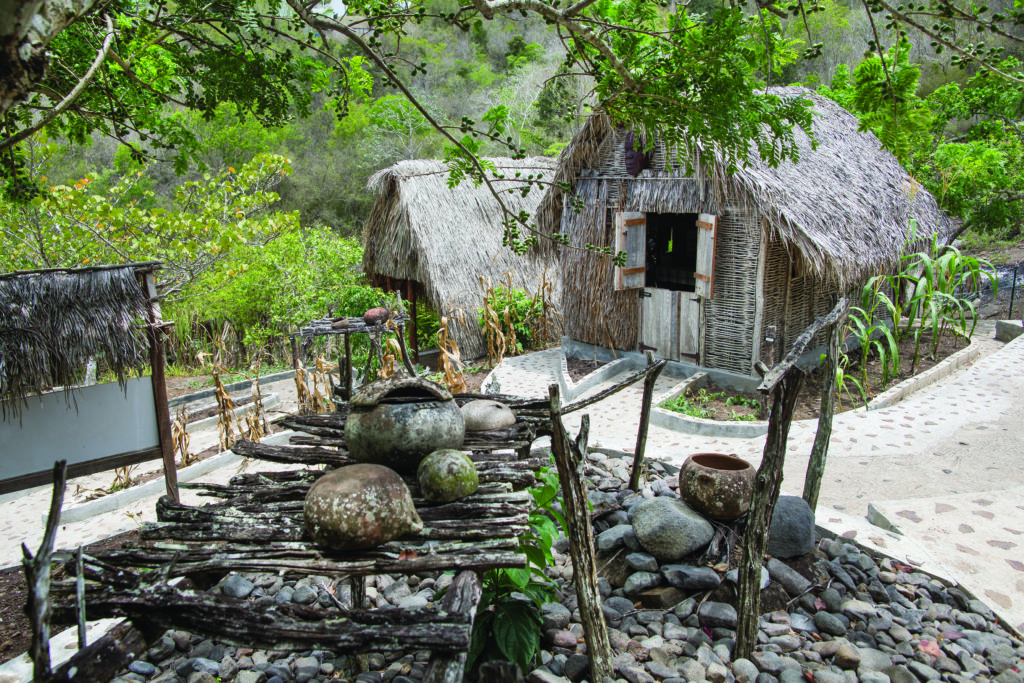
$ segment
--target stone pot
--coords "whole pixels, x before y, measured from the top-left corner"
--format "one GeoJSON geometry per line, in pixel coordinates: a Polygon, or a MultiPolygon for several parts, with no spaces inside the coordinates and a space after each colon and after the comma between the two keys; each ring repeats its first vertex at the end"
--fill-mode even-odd
{"type": "Polygon", "coordinates": [[[416,533],[424,527],[415,509],[409,490],[396,472],[383,466],[371,464],[356,464],[339,468],[320,477],[309,489],[304,502],[304,524],[307,531],[318,545],[339,550],[350,550],[372,548],[409,533],[416,533]]]}
{"type": "Polygon", "coordinates": [[[716,453],[700,453],[689,456],[680,469],[679,478],[679,490],[681,498],[695,510],[708,517],[718,520],[733,520],[749,511],[753,492],[756,471],[750,463],[735,456],[716,453]]]}
{"type": "Polygon", "coordinates": [[[350,412],[345,425],[345,438],[350,455],[357,461],[384,465],[402,474],[415,474],[419,463],[431,452],[444,448],[460,449],[465,435],[465,425],[461,411],[449,392],[441,386],[422,378],[395,375],[390,378],[365,385],[355,391],[350,402],[350,412]]]}

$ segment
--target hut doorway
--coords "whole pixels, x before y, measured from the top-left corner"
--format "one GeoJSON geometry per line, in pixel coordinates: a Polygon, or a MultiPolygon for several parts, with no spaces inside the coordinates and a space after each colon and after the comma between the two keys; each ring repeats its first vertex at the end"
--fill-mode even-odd
{"type": "Polygon", "coordinates": [[[717,217],[708,214],[619,212],[616,216],[617,249],[626,252],[626,263],[616,270],[616,289],[642,289],[640,300],[640,347],[654,350],[658,356],[672,360],[699,362],[701,349],[703,299],[710,299],[713,292],[714,241],[717,217]]]}

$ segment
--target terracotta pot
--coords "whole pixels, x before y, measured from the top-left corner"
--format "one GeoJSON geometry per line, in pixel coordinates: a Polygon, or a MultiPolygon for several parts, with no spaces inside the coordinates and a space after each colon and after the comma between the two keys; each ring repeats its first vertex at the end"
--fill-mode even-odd
{"type": "Polygon", "coordinates": [[[732,520],[745,514],[749,509],[753,492],[756,471],[750,463],[736,456],[714,453],[701,453],[692,455],[684,462],[679,475],[679,488],[682,499],[695,510],[708,517],[718,520],[732,520]]]}
{"type": "Polygon", "coordinates": [[[441,386],[421,378],[410,378],[396,375],[391,378],[362,386],[354,394],[350,403],[350,412],[345,425],[345,439],[350,454],[355,460],[383,465],[403,474],[414,474],[421,461],[433,451],[444,448],[460,449],[464,438],[465,424],[461,411],[449,392],[441,386]]]}

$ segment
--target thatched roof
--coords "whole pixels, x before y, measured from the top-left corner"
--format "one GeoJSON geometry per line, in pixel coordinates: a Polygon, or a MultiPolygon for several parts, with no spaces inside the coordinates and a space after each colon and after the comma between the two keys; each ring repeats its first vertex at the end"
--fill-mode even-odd
{"type": "Polygon", "coordinates": [[[145,324],[148,311],[148,300],[136,277],[138,269],[152,270],[160,264],[149,263],[110,267],[18,272],[0,275],[0,417],[18,414],[20,405],[29,395],[41,393],[61,384],[67,389],[81,382],[81,375],[89,359],[101,356],[123,384],[130,372],[140,373],[149,363],[145,324]]]}
{"type": "MultiPolygon", "coordinates": [[[[479,277],[496,284],[506,272],[511,272],[514,286],[535,293],[546,268],[548,281],[556,279],[555,259],[543,250],[533,250],[525,255],[518,255],[502,244],[504,215],[486,186],[475,186],[468,178],[454,188],[448,188],[448,166],[441,160],[402,161],[371,176],[367,187],[378,195],[365,227],[364,271],[373,279],[386,277],[417,282],[438,313],[450,315],[462,310],[469,330],[456,325],[450,330],[464,357],[474,358],[487,352],[477,326],[477,313],[484,299],[479,277]]],[[[514,178],[540,175],[549,183],[557,163],[551,158],[535,157],[522,160],[496,158],[488,160],[509,179],[494,182],[499,190],[521,187],[523,182],[514,178]]],[[[544,189],[535,187],[524,197],[518,192],[505,192],[502,196],[510,210],[534,213],[544,189]]]]}
{"type": "MultiPolygon", "coordinates": [[[[952,220],[940,210],[934,197],[918,185],[872,133],[858,133],[858,119],[839,105],[802,87],[771,88],[771,93],[786,97],[806,97],[813,101],[816,149],[803,131],[795,131],[800,153],[800,162],[784,162],[774,169],[754,157],[729,176],[714,149],[698,140],[692,142],[688,157],[696,169],[686,189],[665,180],[684,177],[686,163],[670,165],[667,161],[685,159],[687,153],[657,145],[653,168],[642,172],[636,181],[626,175],[621,151],[625,131],[616,127],[608,116],[601,114],[590,117],[560,156],[556,182],[569,182],[575,190],[581,177],[612,177],[629,184],[630,201],[651,207],[623,206],[623,210],[653,210],[675,191],[714,197],[718,207],[736,203],[758,209],[774,234],[801,255],[811,270],[844,286],[855,284],[895,264],[911,238],[911,218],[916,219],[917,238],[949,234],[952,220]]],[[[537,213],[542,232],[559,232],[562,226],[563,191],[556,185],[547,193],[537,213]]]]}

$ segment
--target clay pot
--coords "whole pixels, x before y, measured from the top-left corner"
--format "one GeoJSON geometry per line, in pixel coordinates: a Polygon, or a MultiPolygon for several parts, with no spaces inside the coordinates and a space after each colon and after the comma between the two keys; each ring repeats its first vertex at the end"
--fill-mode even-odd
{"type": "Polygon", "coordinates": [[[479,477],[475,464],[464,452],[451,449],[442,449],[432,453],[421,462],[417,471],[417,477],[422,497],[428,501],[436,503],[448,503],[473,494],[479,488],[479,477]]]}
{"type": "Polygon", "coordinates": [[[515,425],[516,417],[512,409],[501,403],[491,400],[477,399],[464,404],[461,409],[465,422],[467,432],[476,431],[481,431],[505,428],[515,425]]]}
{"type": "Polygon", "coordinates": [[[363,319],[365,324],[370,325],[376,325],[385,322],[390,318],[390,314],[387,308],[381,307],[376,307],[368,310],[364,313],[363,319]]]}
{"type": "Polygon", "coordinates": [[[423,525],[414,507],[409,490],[396,472],[385,467],[369,464],[359,464],[342,467],[323,476],[311,486],[304,503],[304,524],[307,531],[317,544],[339,550],[350,550],[372,548],[409,533],[421,531],[423,525]]]}
{"type": "Polygon", "coordinates": [[[350,454],[356,461],[375,463],[389,467],[402,474],[414,474],[421,461],[433,451],[444,448],[460,449],[465,435],[465,424],[461,411],[449,392],[441,386],[422,378],[395,375],[390,378],[364,385],[355,391],[350,402],[350,412],[345,425],[345,439],[350,454]]]}
{"type": "Polygon", "coordinates": [[[681,498],[692,508],[708,517],[718,520],[733,520],[745,514],[749,509],[752,497],[756,471],[750,463],[736,456],[714,453],[700,453],[689,456],[682,466],[679,475],[679,490],[681,498]]]}

